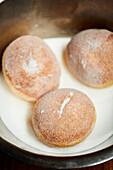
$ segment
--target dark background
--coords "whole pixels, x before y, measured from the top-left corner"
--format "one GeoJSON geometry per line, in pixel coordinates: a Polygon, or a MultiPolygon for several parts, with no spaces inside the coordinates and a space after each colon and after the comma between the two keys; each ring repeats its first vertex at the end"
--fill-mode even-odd
{"type": "MultiPolygon", "coordinates": [[[[0,153],[0,170],[38,170],[36,169],[41,170],[41,169],[43,170],[47,170],[45,169],[40,168],[30,165],[26,164],[22,162],[16,160],[4,154],[0,153]]],[[[77,170],[113,170],[113,160],[106,162],[102,164],[86,168],[76,169],[77,170]]]]}

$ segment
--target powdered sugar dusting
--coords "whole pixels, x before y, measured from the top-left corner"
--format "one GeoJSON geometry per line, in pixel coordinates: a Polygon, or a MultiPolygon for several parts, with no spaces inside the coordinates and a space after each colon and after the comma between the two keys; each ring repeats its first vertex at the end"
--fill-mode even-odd
{"type": "Polygon", "coordinates": [[[63,110],[65,106],[70,100],[73,95],[73,92],[70,92],[70,97],[71,95],[70,99],[69,97],[65,99],[61,106],[60,111],[56,111],[59,113],[59,117],[60,119],[63,112],[63,110]]]}
{"type": "Polygon", "coordinates": [[[62,104],[60,111],[56,111],[59,113],[59,118],[61,118],[62,113],[65,106],[70,100],[70,98],[66,98],[62,104]]]}
{"type": "Polygon", "coordinates": [[[91,47],[89,48],[94,48],[95,49],[100,46],[101,46],[102,42],[97,39],[93,39],[91,38],[92,39],[88,38],[90,39],[85,41],[87,42],[85,43],[89,43],[87,44],[91,47]]]}
{"type": "Polygon", "coordinates": [[[42,110],[41,109],[41,113],[44,113],[46,111],[42,110]]]}
{"type": "Polygon", "coordinates": [[[33,60],[32,53],[30,53],[30,55],[29,59],[30,57],[28,65],[26,61],[25,60],[22,64],[22,68],[24,69],[26,73],[30,73],[30,74],[34,73],[38,71],[38,67],[37,62],[34,58],[33,60]]]}
{"type": "Polygon", "coordinates": [[[20,56],[21,60],[23,57],[24,56],[20,56]]]}
{"type": "Polygon", "coordinates": [[[5,66],[5,70],[8,71],[8,64],[6,62],[5,66]]]}
{"type": "Polygon", "coordinates": [[[73,96],[73,92],[70,92],[70,96],[72,97],[73,96]]]}
{"type": "Polygon", "coordinates": [[[21,51],[24,53],[26,50],[23,48],[21,51]]]}
{"type": "Polygon", "coordinates": [[[86,60],[82,59],[81,62],[81,63],[83,67],[83,70],[85,68],[87,64],[86,60]]]}
{"type": "Polygon", "coordinates": [[[70,53],[70,58],[74,58],[73,57],[70,53]]]}
{"type": "Polygon", "coordinates": [[[19,84],[18,84],[14,86],[16,87],[14,88],[21,89],[22,86],[19,84]]]}
{"type": "Polygon", "coordinates": [[[48,74],[49,79],[51,77],[53,77],[53,74],[48,74]]]}

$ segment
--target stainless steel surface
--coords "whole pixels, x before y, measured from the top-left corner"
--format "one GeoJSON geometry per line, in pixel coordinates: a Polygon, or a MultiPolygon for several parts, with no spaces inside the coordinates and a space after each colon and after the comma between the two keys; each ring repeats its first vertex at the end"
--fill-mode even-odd
{"type": "Polygon", "coordinates": [[[43,168],[61,169],[69,169],[80,168],[87,167],[100,164],[110,160],[111,159],[113,159],[113,146],[112,148],[110,147],[101,151],[91,154],[86,155],[84,156],[78,157],[66,158],[68,159],[62,158],[58,158],[43,156],[37,155],[32,153],[26,152],[23,150],[13,146],[14,145],[9,144],[4,141],[0,139],[1,146],[2,148],[1,150],[6,153],[6,151],[8,155],[13,157],[24,162],[27,162],[28,164],[37,166],[43,168]]]}
{"type": "Polygon", "coordinates": [[[107,0],[98,1],[100,0],[70,0],[72,1],[66,0],[31,0],[21,0],[23,1],[18,0],[14,1],[15,0],[4,0],[0,5],[0,52],[2,53],[4,49],[10,41],[21,35],[28,34],[37,35],[43,38],[52,37],[63,36],[67,36],[72,35],[77,32],[84,29],[91,28],[106,28],[112,30],[113,30],[113,1],[111,0],[105,1],[107,0]]]}
{"type": "MultiPolygon", "coordinates": [[[[12,40],[21,35],[28,34],[37,35],[43,38],[52,37],[59,37],[68,36],[72,35],[81,30],[89,28],[105,28],[113,30],[113,0],[107,0],[109,1],[103,0],[102,1],[96,0],[70,0],[72,1],[66,0],[55,0],[57,1],[49,0],[21,0],[23,1],[18,0],[14,1],[15,0],[4,0],[0,5],[0,62],[2,57],[2,54],[5,48],[12,40]]],[[[65,158],[57,158],[41,156],[35,153],[35,149],[28,146],[15,137],[5,126],[0,119],[0,137],[1,135],[0,144],[0,150],[1,150],[18,159],[23,160],[31,164],[34,164],[41,167],[46,167],[50,168],[51,167],[59,169],[64,168],[64,169],[85,167],[97,164],[104,162],[113,158],[113,148],[112,143],[108,145],[109,142],[105,144],[100,146],[100,151],[94,153],[81,156],[77,157],[65,158]]]]}

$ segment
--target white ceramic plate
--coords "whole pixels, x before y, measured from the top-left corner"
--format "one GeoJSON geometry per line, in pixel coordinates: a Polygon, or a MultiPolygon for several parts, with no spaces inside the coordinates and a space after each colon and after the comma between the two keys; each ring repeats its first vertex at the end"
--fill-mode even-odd
{"type": "MultiPolygon", "coordinates": [[[[97,119],[96,124],[93,131],[92,132],[84,141],[74,146],[65,148],[50,147],[44,144],[40,141],[39,141],[34,133],[32,126],[31,121],[32,110],[34,105],[19,98],[13,94],[7,85],[1,72],[0,75],[0,115],[2,120],[7,128],[19,139],[33,149],[29,150],[35,153],[43,155],[58,156],[58,157],[65,156],[65,157],[81,155],[88,153],[94,152],[101,149],[102,148],[106,147],[106,144],[103,145],[103,147],[99,147],[99,145],[106,141],[106,140],[112,136],[113,132],[113,86],[107,87],[109,88],[100,89],[96,89],[90,88],[82,84],[72,76],[72,75],[69,71],[65,63],[65,59],[64,52],[66,46],[70,39],[71,38],[52,38],[50,39],[45,39],[45,42],[48,44],[55,54],[58,60],[61,67],[61,72],[60,87],[58,88],[72,88],[77,89],[83,92],[89,96],[93,102],[95,106],[97,115],[97,119]]],[[[111,145],[113,142],[113,138],[111,138],[107,144],[107,146],[111,145]]],[[[23,149],[25,149],[29,151],[28,147],[23,149]]]]}

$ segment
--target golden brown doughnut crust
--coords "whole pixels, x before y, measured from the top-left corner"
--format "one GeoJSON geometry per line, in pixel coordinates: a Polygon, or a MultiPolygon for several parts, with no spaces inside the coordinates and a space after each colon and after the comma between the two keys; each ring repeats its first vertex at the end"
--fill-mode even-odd
{"type": "Polygon", "coordinates": [[[5,51],[3,55],[2,65],[4,77],[5,77],[6,81],[13,92],[26,100],[31,101],[36,101],[43,95],[48,92],[57,88],[58,88],[59,84],[60,74],[60,68],[58,63],[53,53],[47,45],[39,38],[35,36],[27,35],[26,36],[22,36],[18,38],[11,43],[9,45],[5,51]]]}
{"type": "Polygon", "coordinates": [[[35,105],[32,117],[32,122],[34,130],[39,139],[43,141],[45,143],[49,145],[61,147],[64,147],[74,145],[82,141],[90,134],[94,127],[96,119],[95,107],[91,101],[86,95],[79,91],[72,89],[58,89],[53,91],[46,94],[41,98],[39,100],[35,105]]]}
{"type": "Polygon", "coordinates": [[[106,87],[112,84],[113,84],[113,33],[110,31],[103,29],[90,29],[81,32],[75,35],[71,40],[67,46],[67,64],[69,68],[76,78],[82,82],[83,83],[91,87],[97,88],[101,88],[106,87]]]}

